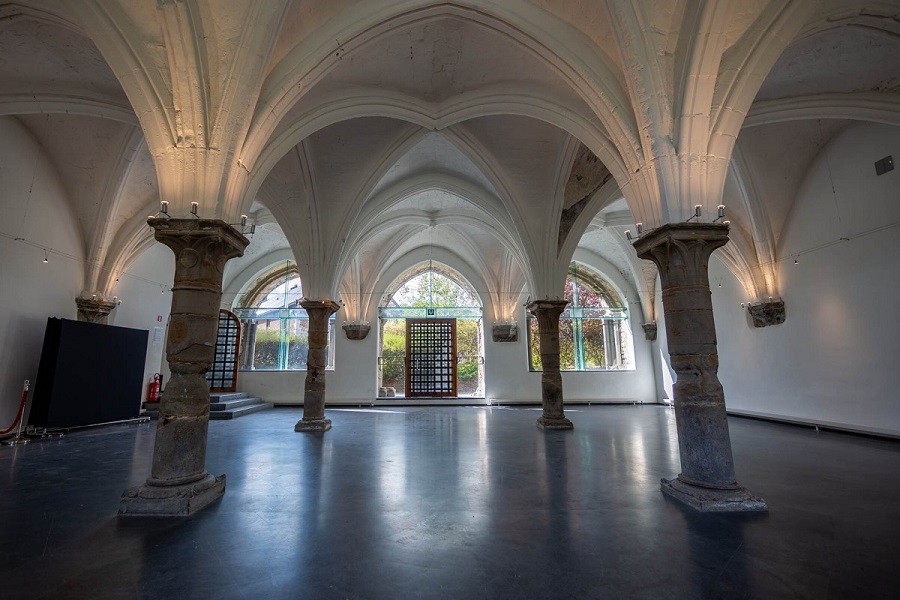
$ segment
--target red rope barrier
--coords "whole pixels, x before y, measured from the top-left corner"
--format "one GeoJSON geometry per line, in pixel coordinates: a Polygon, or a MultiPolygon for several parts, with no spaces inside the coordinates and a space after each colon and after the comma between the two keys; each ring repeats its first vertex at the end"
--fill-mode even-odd
{"type": "Polygon", "coordinates": [[[26,405],[29,388],[28,382],[26,382],[24,386],[19,407],[14,421],[11,426],[3,430],[0,430],[0,436],[6,435],[12,432],[16,428],[24,413],[24,409],[26,405]]]}

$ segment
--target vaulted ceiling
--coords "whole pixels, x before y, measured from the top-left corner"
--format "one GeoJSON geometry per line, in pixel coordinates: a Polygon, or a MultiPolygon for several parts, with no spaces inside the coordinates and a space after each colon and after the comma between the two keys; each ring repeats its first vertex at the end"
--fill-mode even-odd
{"type": "MultiPolygon", "coordinates": [[[[640,220],[648,227],[681,219],[699,203],[707,213],[724,201],[733,227],[725,258],[752,298],[778,291],[773,256],[808,165],[835,134],[859,120],[900,125],[900,9],[895,2],[775,0],[752,2],[484,1],[432,2],[276,1],[272,2],[185,0],[157,4],[112,0],[74,2],[31,0],[0,4],[0,118],[17,118],[52,162],[81,229],[88,268],[84,293],[111,293],[115,276],[152,242],[143,220],[166,198],[176,214],[197,200],[204,214],[235,222],[242,212],[261,225],[248,253],[228,267],[232,278],[270,257],[294,256],[310,296],[373,296],[391,265],[440,253],[467,266],[496,297],[510,298],[524,287],[537,297],[557,294],[569,260],[578,252],[591,252],[622,273],[644,294],[652,294],[655,272],[636,258],[622,233],[640,220]]],[[[497,319],[511,309],[497,306],[497,319]]]]}

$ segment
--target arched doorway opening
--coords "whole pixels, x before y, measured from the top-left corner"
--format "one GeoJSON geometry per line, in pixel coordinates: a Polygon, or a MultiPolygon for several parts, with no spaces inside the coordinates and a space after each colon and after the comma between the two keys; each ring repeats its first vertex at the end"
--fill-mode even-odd
{"type": "Polygon", "coordinates": [[[480,398],[484,396],[483,323],[483,304],[477,292],[461,274],[444,264],[427,260],[409,269],[396,278],[386,291],[379,306],[380,353],[378,370],[380,395],[399,397],[463,397],[480,398]]]}

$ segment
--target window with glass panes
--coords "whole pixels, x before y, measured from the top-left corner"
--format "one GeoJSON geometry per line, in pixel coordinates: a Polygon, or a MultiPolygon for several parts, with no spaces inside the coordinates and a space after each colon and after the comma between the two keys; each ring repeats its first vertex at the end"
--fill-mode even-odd
{"type": "MultiPolygon", "coordinates": [[[[239,301],[241,305],[234,308],[234,312],[241,320],[243,336],[240,370],[305,370],[307,363],[309,321],[307,312],[300,306],[303,296],[299,273],[294,263],[287,261],[275,266],[257,279],[239,301]]],[[[333,315],[329,322],[327,368],[334,368],[334,356],[335,320],[333,315]]]]}
{"type": "MultiPolygon", "coordinates": [[[[570,267],[565,286],[565,298],[569,303],[560,317],[559,335],[560,339],[560,369],[570,371],[617,370],[633,368],[630,356],[630,333],[627,307],[616,290],[597,272],[582,264],[573,262],[570,267]]],[[[529,366],[532,371],[542,370],[536,318],[529,315],[528,324],[529,366]]]]}

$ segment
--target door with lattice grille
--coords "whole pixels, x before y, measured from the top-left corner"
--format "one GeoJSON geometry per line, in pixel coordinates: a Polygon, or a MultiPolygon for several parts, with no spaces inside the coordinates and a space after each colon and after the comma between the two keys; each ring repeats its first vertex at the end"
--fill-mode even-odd
{"type": "Polygon", "coordinates": [[[234,392],[237,388],[238,358],[238,350],[240,346],[240,322],[238,317],[230,311],[221,308],[219,315],[217,339],[216,339],[214,359],[210,369],[206,374],[206,378],[210,385],[210,392],[234,392]]]}
{"type": "Polygon", "coordinates": [[[407,319],[406,354],[406,397],[453,397],[457,395],[456,319],[407,319]]]}

